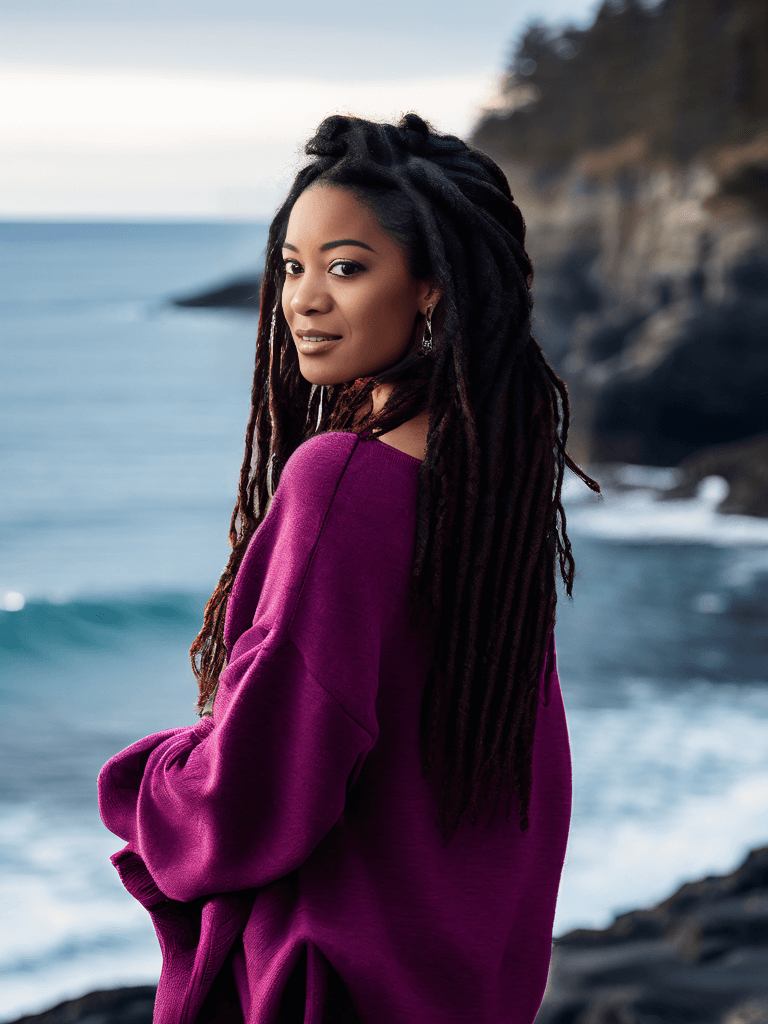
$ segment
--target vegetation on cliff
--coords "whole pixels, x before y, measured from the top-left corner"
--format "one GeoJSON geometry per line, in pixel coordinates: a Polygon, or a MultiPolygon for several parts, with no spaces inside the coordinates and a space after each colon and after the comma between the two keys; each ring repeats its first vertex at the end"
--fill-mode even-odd
{"type": "MultiPolygon", "coordinates": [[[[501,158],[535,164],[542,172],[562,170],[579,152],[608,146],[618,139],[642,133],[650,153],[683,162],[711,147],[746,142],[768,127],[768,4],[761,0],[604,0],[591,27],[583,31],[570,26],[555,32],[540,21],[531,25],[518,44],[503,83],[499,107],[484,114],[473,133],[473,143],[501,158]]],[[[768,184],[768,173],[743,183],[751,189],[768,184]]]]}

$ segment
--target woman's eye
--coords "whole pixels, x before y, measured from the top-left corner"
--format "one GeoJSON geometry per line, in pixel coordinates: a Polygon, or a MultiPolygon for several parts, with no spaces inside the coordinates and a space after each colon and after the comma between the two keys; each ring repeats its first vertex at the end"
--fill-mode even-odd
{"type": "Polygon", "coordinates": [[[293,260],[285,260],[283,265],[286,272],[289,276],[294,276],[301,272],[301,268],[297,261],[293,260]]]}
{"type": "Polygon", "coordinates": [[[334,276],[348,277],[366,269],[354,261],[341,260],[335,263],[329,268],[330,273],[334,274],[334,276]]]}

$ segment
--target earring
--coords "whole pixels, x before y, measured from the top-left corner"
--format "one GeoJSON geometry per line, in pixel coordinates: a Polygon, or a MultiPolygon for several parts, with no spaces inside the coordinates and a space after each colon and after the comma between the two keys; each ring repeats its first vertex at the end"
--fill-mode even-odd
{"type": "Polygon", "coordinates": [[[426,318],[424,332],[422,342],[422,349],[426,351],[431,350],[433,346],[432,339],[431,312],[433,307],[430,304],[426,312],[426,318]]]}

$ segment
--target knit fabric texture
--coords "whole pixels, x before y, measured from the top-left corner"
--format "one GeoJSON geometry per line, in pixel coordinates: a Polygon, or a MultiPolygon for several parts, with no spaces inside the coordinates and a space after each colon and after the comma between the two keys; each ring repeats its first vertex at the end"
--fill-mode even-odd
{"type": "Polygon", "coordinates": [[[535,739],[529,830],[521,833],[515,802],[507,822],[505,795],[473,826],[464,820],[445,849],[436,823],[441,761],[427,780],[422,776],[419,735],[421,701],[434,648],[434,635],[408,625],[408,593],[415,538],[419,461],[380,440],[334,431],[304,441],[286,463],[269,511],[250,543],[228,602],[225,640],[228,656],[210,717],[143,738],[109,760],[99,775],[99,806],[104,825],[128,844],[111,858],[126,888],[151,914],[163,955],[154,1024],[191,1024],[211,1020],[266,1024],[352,1020],[372,1024],[532,1024],[543,996],[550,958],[554,912],[571,815],[571,762],[552,636],[542,676],[535,739]]]}

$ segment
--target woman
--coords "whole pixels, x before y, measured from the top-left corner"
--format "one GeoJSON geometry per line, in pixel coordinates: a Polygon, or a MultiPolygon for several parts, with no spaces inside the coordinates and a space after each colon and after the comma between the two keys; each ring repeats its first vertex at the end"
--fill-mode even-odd
{"type": "Polygon", "coordinates": [[[338,115],[325,120],[305,149],[313,159],[300,173],[269,229],[252,400],[239,495],[229,534],[233,550],[191,652],[200,687],[201,722],[141,739],[107,763],[98,780],[102,820],[128,845],[112,858],[126,887],[152,914],[164,957],[154,1019],[164,1024],[205,1021],[524,1024],[534,1020],[546,983],[555,906],[570,817],[570,758],[553,639],[557,563],[570,595],[574,569],[560,497],[565,464],[598,489],[566,455],[568,395],[530,333],[532,267],[524,248],[524,223],[502,171],[487,157],[409,113],[397,127],[338,115]],[[501,790],[506,791],[506,814],[496,813],[501,790]]]}

